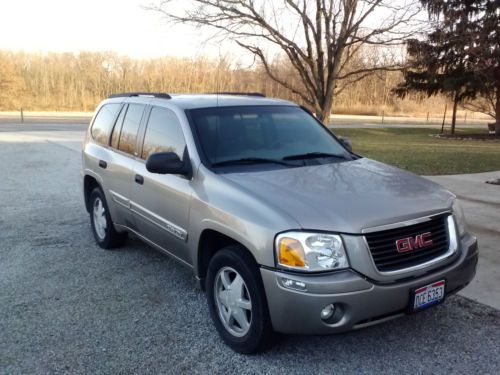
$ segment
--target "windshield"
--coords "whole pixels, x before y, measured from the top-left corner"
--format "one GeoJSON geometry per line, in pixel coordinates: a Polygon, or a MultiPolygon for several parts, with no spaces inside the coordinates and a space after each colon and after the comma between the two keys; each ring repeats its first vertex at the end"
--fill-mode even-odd
{"type": "Polygon", "coordinates": [[[310,115],[299,107],[291,106],[241,106],[239,107],[221,107],[191,110],[190,114],[203,152],[211,165],[228,165],[233,161],[256,162],[262,161],[305,160],[309,160],[313,158],[322,158],[323,162],[336,162],[344,160],[351,160],[350,155],[329,132],[310,115]]]}

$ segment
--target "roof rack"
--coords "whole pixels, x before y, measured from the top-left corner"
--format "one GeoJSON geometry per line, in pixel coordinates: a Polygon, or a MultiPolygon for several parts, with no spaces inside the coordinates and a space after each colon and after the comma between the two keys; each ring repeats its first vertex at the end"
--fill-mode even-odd
{"type": "Polygon", "coordinates": [[[158,98],[167,99],[171,99],[171,97],[169,94],[165,93],[144,92],[143,92],[130,92],[126,93],[118,93],[110,95],[108,98],[130,97],[135,97],[144,96],[158,98]]]}
{"type": "Polygon", "coordinates": [[[265,95],[261,93],[255,92],[215,92],[209,94],[223,95],[227,95],[244,96],[263,97],[265,97],[265,95]]]}

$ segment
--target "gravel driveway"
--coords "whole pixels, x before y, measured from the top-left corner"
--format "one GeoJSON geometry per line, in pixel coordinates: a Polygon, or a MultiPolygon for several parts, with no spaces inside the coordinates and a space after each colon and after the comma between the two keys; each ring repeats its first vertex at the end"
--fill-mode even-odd
{"type": "Polygon", "coordinates": [[[135,239],[130,239],[125,248],[115,251],[104,251],[94,244],[87,215],[82,202],[79,173],[80,154],[62,144],[27,139],[19,142],[0,134],[0,374],[52,373],[87,374],[150,373],[310,373],[395,373],[498,374],[500,370],[500,312],[459,296],[450,297],[445,304],[424,312],[364,330],[333,336],[281,336],[276,346],[265,354],[250,356],[236,355],[220,341],[210,320],[204,294],[196,288],[194,279],[188,270],[135,239]]]}

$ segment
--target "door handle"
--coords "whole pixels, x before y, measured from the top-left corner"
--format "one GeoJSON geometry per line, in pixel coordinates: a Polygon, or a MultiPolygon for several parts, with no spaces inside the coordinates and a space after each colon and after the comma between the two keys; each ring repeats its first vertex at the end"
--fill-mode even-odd
{"type": "Polygon", "coordinates": [[[104,169],[108,168],[107,167],[107,162],[103,160],[100,160],[99,163],[99,167],[103,168],[104,169]]]}
{"type": "Polygon", "coordinates": [[[142,175],[136,174],[134,178],[135,182],[141,185],[144,183],[144,179],[142,175]]]}

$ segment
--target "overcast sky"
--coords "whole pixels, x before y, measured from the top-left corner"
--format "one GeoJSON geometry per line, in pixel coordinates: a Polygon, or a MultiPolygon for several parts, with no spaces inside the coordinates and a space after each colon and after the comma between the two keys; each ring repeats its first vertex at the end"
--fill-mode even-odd
{"type": "Polygon", "coordinates": [[[0,0],[0,49],[32,51],[78,51],[83,50],[114,51],[136,57],[151,57],[168,55],[183,56],[192,56],[214,52],[213,48],[202,48],[202,43],[205,39],[192,27],[167,25],[159,14],[142,9],[140,5],[146,5],[155,0],[0,0]]]}

